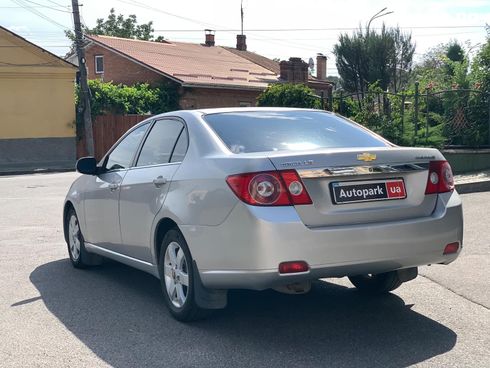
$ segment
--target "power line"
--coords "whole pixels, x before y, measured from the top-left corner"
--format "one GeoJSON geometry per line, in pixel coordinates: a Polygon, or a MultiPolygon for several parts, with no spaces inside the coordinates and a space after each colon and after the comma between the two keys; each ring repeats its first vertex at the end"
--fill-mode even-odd
{"type": "MultiPolygon", "coordinates": [[[[293,28],[261,29],[247,29],[248,32],[287,32],[310,31],[341,31],[358,30],[360,27],[333,27],[329,28],[293,28]]],[[[401,29],[449,29],[472,28],[479,28],[484,29],[486,25],[453,25],[451,26],[412,26],[398,27],[401,29]]],[[[202,29],[155,29],[155,31],[160,32],[202,32],[202,29]]],[[[214,29],[215,31],[230,32],[239,32],[239,29],[214,29]]],[[[374,27],[370,29],[381,29],[380,27],[376,28],[374,27]]]]}
{"type": "Polygon", "coordinates": [[[30,0],[23,0],[29,3],[31,3],[38,6],[42,8],[48,9],[60,12],[71,13],[71,12],[66,9],[64,10],[56,8],[43,4],[38,3],[30,0]]]}
{"type": "Polygon", "coordinates": [[[12,1],[26,10],[49,22],[58,27],[68,30],[69,28],[56,21],[42,13],[35,9],[31,8],[24,3],[23,0],[12,0],[12,1]]]}
{"type": "Polygon", "coordinates": [[[55,5],[69,9],[70,7],[70,5],[64,5],[51,0],[45,0],[55,5]]]}
{"type": "MultiPolygon", "coordinates": [[[[206,27],[216,28],[220,28],[220,26],[215,24],[203,22],[202,21],[186,17],[176,14],[168,12],[158,8],[153,7],[136,0],[117,0],[120,2],[131,5],[158,12],[190,22],[202,25],[206,27]]],[[[258,41],[266,42],[270,44],[275,44],[281,46],[288,46],[290,47],[294,45],[293,43],[289,42],[286,43],[278,41],[279,42],[270,41],[267,37],[255,35],[253,36],[249,35],[249,38],[258,41]]],[[[311,52],[318,52],[319,50],[315,48],[302,45],[296,44],[296,48],[305,50],[311,52]]],[[[234,32],[233,30],[229,30],[221,29],[221,31],[226,32],[234,32]]],[[[253,32],[252,30],[248,33],[253,32]]]]}
{"type": "Polygon", "coordinates": [[[131,0],[127,1],[123,0],[117,0],[120,2],[149,10],[151,10],[165,14],[174,17],[194,23],[200,24],[209,27],[209,26],[213,27],[216,26],[209,23],[206,23],[199,20],[194,19],[171,13],[158,8],[153,7],[135,0],[131,0]]]}

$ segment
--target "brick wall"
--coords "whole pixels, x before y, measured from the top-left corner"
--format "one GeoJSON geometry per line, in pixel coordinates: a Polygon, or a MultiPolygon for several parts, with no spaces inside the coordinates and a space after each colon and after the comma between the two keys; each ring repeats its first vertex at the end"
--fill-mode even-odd
{"type": "MultiPolygon", "coordinates": [[[[97,45],[93,45],[86,50],[86,57],[88,69],[88,79],[101,79],[106,82],[111,81],[117,84],[121,83],[128,85],[146,82],[153,85],[169,80],[165,77],[119,55],[97,45]],[[95,74],[95,55],[104,55],[104,74],[95,74]]],[[[212,88],[184,88],[181,91],[180,107],[186,109],[224,107],[251,106],[255,106],[257,98],[261,91],[251,90],[224,89],[212,88]]]]}
{"type": "Polygon", "coordinates": [[[144,82],[152,84],[157,84],[165,79],[164,77],[117,54],[97,45],[93,45],[86,50],[86,57],[88,69],[88,79],[98,79],[102,78],[103,81],[112,81],[117,84],[122,83],[122,84],[131,85],[144,82]],[[95,55],[104,55],[104,74],[95,74],[95,55]]]}
{"type": "Polygon", "coordinates": [[[184,92],[181,98],[180,104],[183,109],[209,108],[220,107],[256,106],[256,100],[261,91],[257,91],[226,89],[200,88],[185,88],[184,92]]]}

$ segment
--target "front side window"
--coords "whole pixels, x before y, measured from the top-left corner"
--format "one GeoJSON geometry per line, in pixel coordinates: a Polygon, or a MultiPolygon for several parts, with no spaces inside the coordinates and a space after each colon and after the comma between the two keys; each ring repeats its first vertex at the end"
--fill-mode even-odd
{"type": "Polygon", "coordinates": [[[292,110],[288,111],[251,111],[209,114],[204,116],[205,122],[210,126],[233,153],[264,152],[290,150],[296,151],[323,148],[376,147],[387,147],[387,143],[354,123],[335,115],[319,111],[301,110],[292,110]]]}
{"type": "Polygon", "coordinates": [[[143,145],[136,166],[143,166],[164,164],[169,162],[178,138],[184,128],[184,124],[182,122],[175,120],[160,120],[155,123],[143,145]]]}
{"type": "Polygon", "coordinates": [[[108,157],[105,166],[106,170],[113,170],[124,169],[129,168],[131,164],[136,153],[138,147],[149,125],[149,122],[131,131],[111,152],[108,157]]]}
{"type": "Polygon", "coordinates": [[[100,74],[104,73],[104,57],[101,55],[96,55],[95,58],[95,72],[96,74],[100,74]]]}

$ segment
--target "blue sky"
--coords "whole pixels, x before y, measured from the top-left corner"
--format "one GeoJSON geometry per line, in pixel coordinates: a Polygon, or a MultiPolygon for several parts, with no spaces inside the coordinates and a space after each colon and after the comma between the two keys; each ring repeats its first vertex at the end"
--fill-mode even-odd
{"type": "MultiPolygon", "coordinates": [[[[416,58],[420,58],[429,48],[452,39],[474,46],[485,41],[486,32],[483,26],[490,21],[490,0],[421,0],[399,1],[312,0],[303,2],[296,0],[244,0],[245,21],[244,26],[249,49],[269,57],[285,59],[295,55],[307,60],[320,52],[328,55],[328,74],[336,75],[335,62],[331,52],[340,32],[344,32],[361,24],[365,25],[373,14],[386,7],[393,13],[372,22],[371,28],[379,27],[383,21],[390,26],[400,25],[405,32],[411,32],[417,45],[416,58]]],[[[117,13],[136,14],[139,22],[154,21],[155,34],[171,40],[193,42],[204,42],[204,28],[216,28],[216,44],[231,46],[235,44],[236,30],[240,28],[240,0],[186,0],[174,1],[130,0],[80,0],[82,19],[89,27],[93,27],[97,18],[106,17],[111,7],[115,8],[117,13]]],[[[69,42],[64,36],[63,30],[72,28],[71,0],[0,0],[0,24],[58,55],[64,55],[68,49],[69,42]]]]}

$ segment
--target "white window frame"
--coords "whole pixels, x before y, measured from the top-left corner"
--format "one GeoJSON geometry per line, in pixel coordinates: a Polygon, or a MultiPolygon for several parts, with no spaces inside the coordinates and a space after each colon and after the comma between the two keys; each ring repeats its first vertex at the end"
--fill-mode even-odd
{"type": "Polygon", "coordinates": [[[104,56],[102,55],[95,55],[94,64],[95,64],[94,66],[95,74],[103,74],[104,72],[104,56]],[[102,70],[99,70],[97,66],[97,61],[99,58],[102,59],[102,70]]]}

